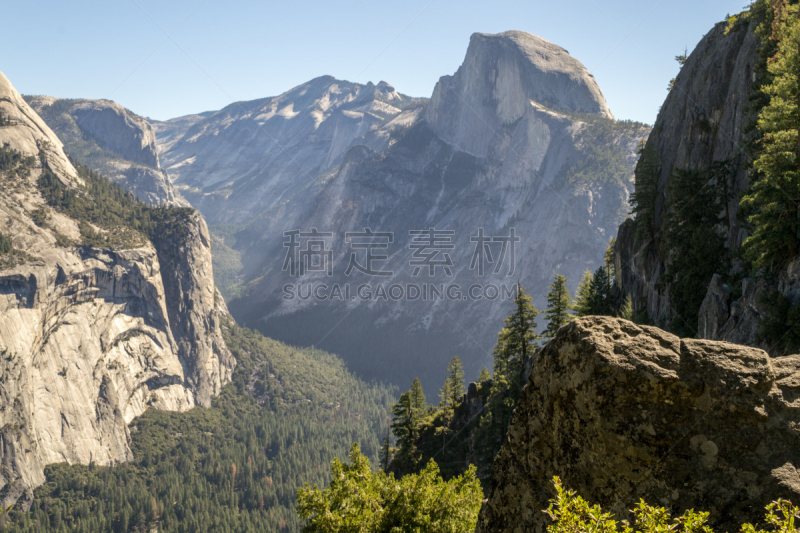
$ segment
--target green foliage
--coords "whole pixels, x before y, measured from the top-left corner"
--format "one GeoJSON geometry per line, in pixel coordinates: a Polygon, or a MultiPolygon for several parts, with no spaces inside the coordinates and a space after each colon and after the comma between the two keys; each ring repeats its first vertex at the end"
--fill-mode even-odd
{"type": "Polygon", "coordinates": [[[481,371],[478,378],[478,383],[488,382],[491,378],[491,376],[487,368],[485,366],[481,371]]]}
{"type": "Polygon", "coordinates": [[[517,292],[514,301],[515,309],[504,321],[506,325],[498,335],[498,340],[493,350],[494,362],[494,376],[496,381],[505,383],[505,386],[516,390],[522,387],[522,375],[524,366],[533,355],[538,347],[537,341],[540,337],[535,331],[537,326],[535,320],[538,312],[532,303],[532,299],[518,283],[517,292]]]}
{"type": "Polygon", "coordinates": [[[725,237],[721,229],[729,228],[729,218],[726,216],[732,188],[733,164],[728,161],[714,163],[703,171],[676,170],[670,182],[662,250],[666,258],[667,270],[664,280],[670,283],[670,298],[673,305],[673,315],[669,329],[680,336],[693,337],[697,334],[697,317],[709,283],[715,273],[727,273],[730,267],[730,255],[725,245],[725,237]]]}
{"type": "Polygon", "coordinates": [[[9,143],[4,143],[0,148],[0,172],[5,173],[16,172],[19,176],[24,178],[28,176],[30,171],[35,165],[36,159],[31,156],[25,156],[20,152],[11,148],[9,143]]]}
{"type": "Polygon", "coordinates": [[[326,467],[334,457],[344,457],[352,441],[361,441],[368,456],[377,456],[385,415],[394,391],[378,385],[367,384],[351,375],[339,358],[317,350],[292,348],[230,323],[223,326],[224,339],[238,361],[232,380],[212,402],[212,408],[196,408],[184,413],[149,410],[131,423],[131,447],[135,460],[118,466],[106,467],[58,464],[46,467],[47,482],[36,490],[30,512],[12,511],[2,530],[23,533],[106,533],[128,531],[190,532],[219,531],[243,533],[299,531],[301,524],[294,510],[297,490],[305,483],[326,484],[331,480],[326,467]]]}
{"type": "Polygon", "coordinates": [[[464,375],[463,364],[458,356],[454,356],[446,368],[447,372],[447,376],[440,393],[441,405],[451,416],[455,406],[459,401],[464,392],[464,375]]]}
{"type": "Polygon", "coordinates": [[[770,102],[761,109],[758,120],[758,127],[762,135],[758,155],[754,162],[754,167],[758,172],[748,192],[742,199],[742,205],[750,213],[748,220],[752,227],[751,234],[744,243],[745,253],[755,266],[775,271],[781,268],[800,252],[800,131],[797,126],[800,122],[800,82],[800,18],[797,5],[788,5],[783,15],[782,22],[774,32],[779,43],[776,54],[767,67],[773,81],[761,88],[770,102]]]}
{"type": "Polygon", "coordinates": [[[4,255],[8,254],[12,251],[13,247],[11,238],[1,233],[0,234],[0,255],[4,255]]]}
{"type": "Polygon", "coordinates": [[[548,321],[548,325],[542,337],[549,338],[554,337],[559,328],[569,322],[572,317],[569,312],[572,308],[572,302],[567,285],[567,278],[561,275],[556,274],[555,278],[549,289],[547,296],[548,307],[545,315],[548,321]]]}
{"type": "Polygon", "coordinates": [[[655,236],[655,225],[656,205],[659,195],[658,184],[661,173],[661,166],[660,159],[653,144],[647,144],[643,140],[639,149],[640,156],[635,169],[635,187],[630,199],[630,203],[636,227],[636,239],[641,242],[649,242],[655,236]]]}
{"type": "Polygon", "coordinates": [[[415,413],[421,415],[426,411],[428,406],[425,394],[421,382],[417,376],[413,381],[410,392],[412,407],[415,413]]]}
{"type": "Polygon", "coordinates": [[[419,451],[416,446],[416,440],[419,433],[419,428],[421,420],[421,413],[415,409],[411,391],[406,391],[400,395],[397,403],[391,407],[392,417],[391,429],[399,446],[392,462],[392,466],[400,472],[409,472],[415,469],[421,458],[419,451]]]}
{"type": "MultiPolygon", "coordinates": [[[[591,505],[573,491],[565,489],[557,476],[553,478],[556,494],[545,513],[554,521],[547,528],[548,533],[635,533],[713,533],[712,528],[707,524],[709,512],[697,512],[692,509],[687,510],[680,516],[673,518],[665,508],[651,506],[641,499],[631,511],[635,520],[634,528],[626,521],[617,521],[611,513],[604,512],[599,505],[591,505]]],[[[800,509],[787,500],[779,500],[766,505],[767,512],[765,521],[773,527],[775,532],[784,533],[795,533],[795,518],[800,518],[800,509]]],[[[767,533],[750,524],[743,524],[740,530],[744,533],[767,533]]]]}
{"type": "Polygon", "coordinates": [[[587,310],[589,315],[595,315],[614,316],[614,300],[612,294],[612,290],[613,284],[609,274],[608,270],[605,266],[601,266],[595,271],[589,284],[587,304],[587,310]]]}
{"type": "Polygon", "coordinates": [[[430,532],[459,533],[473,530],[476,526],[483,495],[473,467],[469,468],[464,474],[448,481],[442,480],[436,462],[431,460],[419,474],[410,474],[396,480],[393,474],[372,471],[369,459],[362,454],[357,444],[352,444],[348,465],[334,459],[331,465],[330,485],[322,489],[307,485],[297,492],[297,512],[304,521],[303,533],[380,533],[430,532]]]}
{"type": "Polygon", "coordinates": [[[591,285],[593,277],[592,273],[589,269],[585,270],[576,290],[573,306],[573,310],[577,316],[587,316],[591,314],[590,309],[591,285]]]}
{"type": "Polygon", "coordinates": [[[632,298],[629,293],[625,299],[618,313],[618,317],[621,318],[632,321],[634,320],[634,314],[633,309],[632,298]]]}

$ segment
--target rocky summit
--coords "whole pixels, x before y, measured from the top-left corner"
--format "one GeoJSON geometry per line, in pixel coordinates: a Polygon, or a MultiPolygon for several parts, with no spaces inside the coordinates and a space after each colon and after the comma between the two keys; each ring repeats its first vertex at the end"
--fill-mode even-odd
{"type": "Polygon", "coordinates": [[[235,362],[221,338],[218,314],[227,312],[214,286],[208,229],[199,213],[183,208],[179,217],[155,225],[150,240],[140,234],[125,246],[85,246],[79,244],[88,234],[99,240],[109,231],[50,206],[43,195],[42,182],[52,185],[63,202],[92,192],[65,154],[61,141],[0,73],[0,112],[5,119],[0,131],[3,163],[12,162],[0,175],[4,194],[0,195],[0,225],[4,237],[10,240],[12,251],[0,258],[0,368],[3,378],[0,382],[0,482],[3,505],[7,505],[45,481],[43,466],[60,462],[107,465],[130,459],[128,423],[149,407],[182,411],[197,405],[210,405],[211,399],[229,379],[235,362]]]}
{"type": "Polygon", "coordinates": [[[764,506],[775,498],[800,499],[800,435],[796,429],[800,418],[800,355],[772,358],[759,349],[715,341],[682,339],[656,328],[607,317],[589,317],[573,320],[539,353],[514,414],[505,443],[494,464],[491,491],[482,511],[477,532],[544,532],[549,520],[543,512],[554,493],[551,481],[554,475],[589,501],[615,513],[618,519],[629,518],[627,510],[640,498],[652,505],[664,506],[675,514],[691,508],[710,512],[710,523],[721,531],[732,531],[762,515],[764,506]]]}
{"type": "Polygon", "coordinates": [[[436,85],[424,118],[440,138],[462,151],[478,157],[486,157],[498,128],[512,123],[532,112],[531,102],[547,107],[594,114],[609,119],[613,118],[600,89],[588,69],[561,47],[540,37],[519,31],[510,31],[494,35],[477,33],[472,35],[464,62],[453,76],[443,76],[436,85]]]}
{"type": "Polygon", "coordinates": [[[64,145],[69,155],[131,191],[144,201],[154,204],[185,206],[189,205],[175,189],[169,176],[161,167],[157,151],[156,136],[149,121],[114,102],[106,100],[62,99],[45,96],[25,96],[26,101],[52,129],[64,145]]]}

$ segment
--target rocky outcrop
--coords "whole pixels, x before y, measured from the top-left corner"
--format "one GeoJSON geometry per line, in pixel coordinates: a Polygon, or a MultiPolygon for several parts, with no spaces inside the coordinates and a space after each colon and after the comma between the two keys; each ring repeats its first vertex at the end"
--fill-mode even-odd
{"type": "MultiPolygon", "coordinates": [[[[0,265],[0,444],[0,499],[5,506],[44,481],[43,466],[54,462],[113,464],[130,458],[127,423],[150,407],[183,411],[197,404],[204,406],[229,378],[235,362],[221,339],[217,315],[225,309],[215,301],[207,228],[197,213],[158,227],[154,244],[144,241],[134,249],[102,249],[66,244],[64,240],[80,238],[78,222],[46,206],[35,184],[42,170],[38,159],[26,177],[0,171],[4,192],[0,197],[0,228],[25,259],[0,265]],[[35,224],[35,212],[45,213],[46,223],[35,224]]],[[[65,155],[59,140],[0,73],[0,111],[12,124],[0,128],[0,144],[34,157],[42,146],[47,165],[67,187],[80,187],[81,180],[65,155]]]]}
{"type": "MultiPolygon", "coordinates": [[[[669,324],[673,314],[669,293],[669,283],[662,278],[666,270],[663,234],[669,184],[675,170],[703,170],[718,162],[730,161],[735,163],[735,173],[730,179],[733,186],[727,222],[724,226],[726,246],[733,249],[738,248],[746,236],[738,221],[738,198],[749,182],[747,159],[744,149],[747,143],[746,125],[752,120],[752,106],[749,101],[758,60],[758,42],[753,22],[743,22],[727,33],[725,23],[717,24],[699,43],[682,68],[659,114],[645,149],[653,154],[652,166],[659,167],[658,175],[652,238],[637,239],[633,221],[627,221],[618,231],[616,257],[618,282],[625,294],[631,294],[635,311],[645,310],[657,324],[669,324]]],[[[722,328],[704,320],[700,329],[710,334],[722,332],[722,328]]],[[[719,339],[752,339],[743,331],[727,337],[712,337],[719,339]]],[[[716,306],[721,305],[720,297],[709,294],[716,306]]],[[[750,305],[743,302],[740,307],[750,305]]]]}
{"type": "Polygon", "coordinates": [[[440,138],[462,151],[478,157],[486,157],[498,129],[534,112],[530,101],[549,108],[596,114],[609,119],[613,117],[598,86],[591,73],[564,49],[539,37],[520,31],[509,31],[495,35],[476,33],[472,35],[464,62],[453,76],[443,76],[436,85],[425,115],[426,121],[440,138]]]}
{"type": "Polygon", "coordinates": [[[160,205],[189,205],[174,188],[169,177],[160,165],[154,131],[148,120],[110,100],[60,99],[44,96],[25,96],[26,101],[42,118],[57,135],[64,145],[67,152],[79,162],[120,184],[148,203],[160,205]]]}
{"type": "Polygon", "coordinates": [[[765,505],[778,497],[800,501],[800,434],[796,431],[800,416],[800,355],[772,358],[759,349],[712,341],[681,339],[658,329],[608,317],[587,317],[572,321],[540,352],[514,414],[506,440],[494,463],[492,488],[482,510],[477,532],[544,531],[549,521],[543,512],[553,494],[551,480],[554,475],[589,501],[615,513],[618,519],[629,518],[628,511],[640,498],[678,514],[689,508],[708,511],[712,525],[719,530],[735,531],[744,522],[760,520],[765,505]]]}

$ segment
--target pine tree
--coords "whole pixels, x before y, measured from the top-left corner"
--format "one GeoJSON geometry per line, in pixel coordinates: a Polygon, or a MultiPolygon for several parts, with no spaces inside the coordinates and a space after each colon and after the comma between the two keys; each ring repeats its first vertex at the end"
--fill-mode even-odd
{"type": "Polygon", "coordinates": [[[454,407],[464,393],[464,375],[463,364],[458,356],[454,356],[447,368],[448,375],[446,379],[448,386],[450,396],[449,398],[450,404],[454,407]]]}
{"type": "Polygon", "coordinates": [[[590,314],[591,283],[593,278],[591,271],[588,268],[584,273],[576,291],[573,306],[573,310],[576,316],[586,316],[590,314]]]}
{"type": "Polygon", "coordinates": [[[419,429],[419,418],[414,406],[411,390],[402,393],[397,403],[392,406],[392,419],[391,429],[396,438],[398,449],[393,462],[401,471],[410,471],[414,469],[419,459],[419,453],[416,447],[416,440],[419,429]]]}
{"type": "Polygon", "coordinates": [[[772,83],[764,87],[763,91],[771,99],[759,115],[758,126],[763,135],[760,153],[754,164],[758,174],[741,203],[744,209],[750,214],[748,220],[752,227],[752,233],[744,242],[745,253],[757,266],[777,270],[800,252],[800,132],[798,128],[800,121],[800,24],[797,5],[786,6],[786,25],[778,30],[779,45],[777,53],[768,66],[769,72],[773,77],[772,83]]]}
{"type": "Polygon", "coordinates": [[[379,454],[379,458],[380,464],[384,472],[389,472],[389,467],[392,461],[392,457],[395,450],[391,447],[390,442],[390,428],[387,428],[382,444],[379,454]]]}
{"type": "Polygon", "coordinates": [[[427,410],[428,406],[421,382],[417,376],[412,383],[410,391],[412,406],[417,416],[420,418],[424,415],[427,410]]]}
{"type": "Polygon", "coordinates": [[[548,306],[545,315],[548,320],[548,325],[543,335],[546,338],[553,338],[559,328],[569,322],[571,318],[570,312],[572,305],[571,299],[567,285],[567,278],[561,275],[556,274],[554,281],[551,285],[547,297],[548,306]]]}
{"type": "Polygon", "coordinates": [[[505,320],[506,325],[500,332],[493,352],[494,360],[494,376],[500,382],[504,382],[514,390],[521,388],[523,368],[528,359],[533,356],[537,347],[536,340],[541,337],[534,332],[537,326],[535,320],[538,312],[532,303],[532,299],[518,283],[514,310],[505,320]]]}
{"type": "Polygon", "coordinates": [[[612,286],[615,281],[616,272],[615,263],[615,257],[616,237],[612,236],[607,246],[604,256],[604,265],[607,271],[610,280],[612,284],[612,286]]]}
{"type": "Polygon", "coordinates": [[[605,267],[599,267],[593,275],[589,288],[588,306],[589,314],[594,315],[602,315],[609,316],[613,315],[612,286],[608,271],[605,267]]]}
{"type": "Polygon", "coordinates": [[[481,371],[478,378],[478,383],[482,383],[487,382],[491,379],[491,375],[486,367],[484,367],[481,371]]]}

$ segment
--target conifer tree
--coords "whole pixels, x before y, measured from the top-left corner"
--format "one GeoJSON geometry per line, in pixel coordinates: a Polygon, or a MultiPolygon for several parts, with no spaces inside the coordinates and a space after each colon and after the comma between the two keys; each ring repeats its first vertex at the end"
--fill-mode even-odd
{"type": "Polygon", "coordinates": [[[410,391],[413,409],[419,418],[423,417],[427,409],[428,405],[426,399],[426,397],[421,383],[418,377],[414,378],[410,391]]]}
{"type": "Polygon", "coordinates": [[[450,396],[449,397],[450,404],[454,407],[464,393],[464,375],[463,364],[458,356],[454,356],[447,368],[448,375],[446,379],[447,387],[450,396]]]}
{"type": "Polygon", "coordinates": [[[604,256],[604,265],[607,271],[609,279],[612,285],[614,284],[616,273],[614,255],[615,255],[616,237],[612,236],[607,246],[604,256]]]}
{"type": "Polygon", "coordinates": [[[541,337],[535,332],[537,326],[535,320],[538,312],[532,303],[532,299],[518,283],[514,302],[515,306],[514,310],[505,320],[506,325],[500,332],[493,352],[494,358],[494,374],[498,381],[504,382],[514,390],[521,388],[523,368],[528,359],[533,356],[537,347],[536,341],[541,337]]]}
{"type": "Polygon", "coordinates": [[[384,472],[388,472],[391,463],[394,450],[390,444],[390,428],[387,428],[382,444],[379,454],[379,459],[381,467],[384,472]]]}
{"type": "Polygon", "coordinates": [[[546,338],[553,338],[559,328],[569,322],[571,318],[570,312],[572,305],[571,299],[567,285],[567,278],[557,273],[550,287],[547,297],[548,306],[545,315],[548,320],[548,324],[543,336],[546,338]]]}
{"type": "Polygon", "coordinates": [[[590,270],[586,269],[576,290],[573,308],[576,316],[586,316],[591,314],[590,309],[591,285],[593,276],[590,270]]]}
{"type": "Polygon", "coordinates": [[[609,316],[613,315],[613,304],[611,292],[612,286],[610,278],[609,280],[608,270],[604,267],[599,267],[593,275],[592,280],[589,286],[589,295],[588,302],[589,314],[594,315],[602,315],[609,316]]]}
{"type": "Polygon", "coordinates": [[[482,383],[487,382],[491,379],[491,375],[486,367],[484,367],[481,371],[478,378],[478,383],[482,383]]]}
{"type": "Polygon", "coordinates": [[[410,471],[415,468],[419,458],[419,453],[416,447],[416,440],[419,429],[419,421],[418,414],[415,410],[411,390],[402,393],[397,403],[392,406],[392,419],[391,429],[396,438],[398,449],[393,462],[402,471],[410,471]]]}
{"type": "Polygon", "coordinates": [[[778,30],[778,51],[767,67],[774,80],[762,89],[770,98],[769,104],[764,107],[759,115],[758,126],[763,135],[760,154],[753,164],[759,173],[741,203],[744,209],[750,214],[748,220],[752,227],[752,233],[744,242],[745,253],[757,267],[763,267],[774,270],[778,269],[800,252],[800,132],[798,128],[800,121],[800,24],[797,5],[786,6],[786,24],[778,30]]]}

